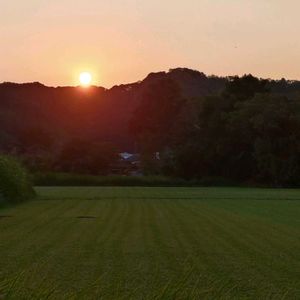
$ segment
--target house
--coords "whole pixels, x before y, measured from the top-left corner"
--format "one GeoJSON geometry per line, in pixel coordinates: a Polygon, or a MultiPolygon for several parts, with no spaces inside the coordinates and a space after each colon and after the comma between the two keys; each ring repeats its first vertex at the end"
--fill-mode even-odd
{"type": "Polygon", "coordinates": [[[138,176],[142,175],[141,167],[140,154],[136,153],[121,152],[123,153],[119,153],[119,159],[117,163],[113,166],[112,167],[113,174],[123,175],[130,176],[138,176]]]}

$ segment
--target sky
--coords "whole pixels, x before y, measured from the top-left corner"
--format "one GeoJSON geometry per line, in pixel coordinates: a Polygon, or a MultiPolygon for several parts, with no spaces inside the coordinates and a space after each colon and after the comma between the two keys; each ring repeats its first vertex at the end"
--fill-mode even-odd
{"type": "Polygon", "coordinates": [[[137,0],[0,0],[0,81],[29,82],[38,81],[50,86],[77,85],[80,72],[87,71],[93,75],[93,84],[108,87],[118,84],[134,82],[145,78],[149,72],[163,71],[177,67],[186,67],[199,70],[205,73],[224,76],[251,73],[259,77],[279,79],[283,77],[290,79],[300,79],[300,41],[299,36],[300,20],[299,16],[300,1],[294,0],[137,0]]]}

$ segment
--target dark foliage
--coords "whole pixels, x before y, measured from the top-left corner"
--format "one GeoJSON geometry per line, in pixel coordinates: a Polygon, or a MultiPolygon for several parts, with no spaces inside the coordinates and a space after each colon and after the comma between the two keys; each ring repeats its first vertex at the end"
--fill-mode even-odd
{"type": "Polygon", "coordinates": [[[56,171],[106,175],[110,173],[111,167],[117,160],[117,152],[140,152],[142,160],[141,165],[145,174],[162,174],[190,179],[222,178],[231,182],[250,182],[280,186],[296,186],[300,184],[299,158],[300,82],[283,80],[276,81],[259,79],[251,76],[221,78],[214,76],[207,76],[200,72],[179,67],[168,72],[151,73],[143,81],[125,85],[116,86],[108,90],[100,87],[92,87],[88,90],[77,87],[51,88],[38,83],[22,84],[5,83],[0,85],[0,151],[20,156],[31,170],[46,172],[56,171]]]}
{"type": "Polygon", "coordinates": [[[112,144],[106,143],[92,143],[88,141],[84,140],[73,140],[67,143],[58,157],[57,164],[57,169],[68,172],[99,175],[98,174],[106,175],[110,173],[110,166],[118,160],[118,154],[115,148],[112,144]]]}
{"type": "MultiPolygon", "coordinates": [[[[157,131],[159,136],[166,142],[155,149],[161,153],[160,172],[166,174],[190,179],[213,178],[223,178],[230,181],[255,183],[279,186],[300,186],[300,99],[290,98],[279,93],[271,93],[269,86],[269,82],[265,80],[260,80],[250,75],[241,78],[235,77],[230,79],[227,83],[224,92],[219,95],[203,97],[193,101],[189,101],[175,114],[166,114],[166,119],[173,119],[172,127],[177,129],[161,132],[157,131]],[[167,131],[167,137],[163,136],[167,131]]],[[[147,123],[160,124],[156,118],[151,118],[147,123]]],[[[149,132],[145,130],[140,136],[147,138],[149,132]]],[[[168,98],[171,103],[176,102],[176,97],[168,98]]],[[[159,103],[162,96],[156,95],[156,102],[159,103]]],[[[147,113],[147,107],[142,105],[143,113],[147,113]]],[[[153,133],[153,142],[158,137],[153,133]]],[[[158,104],[155,109],[160,109],[158,104]]]]}
{"type": "Polygon", "coordinates": [[[0,156],[0,201],[8,203],[12,203],[21,202],[28,200],[34,197],[35,193],[32,187],[27,173],[23,167],[22,167],[18,161],[11,157],[5,156],[0,156]]]}

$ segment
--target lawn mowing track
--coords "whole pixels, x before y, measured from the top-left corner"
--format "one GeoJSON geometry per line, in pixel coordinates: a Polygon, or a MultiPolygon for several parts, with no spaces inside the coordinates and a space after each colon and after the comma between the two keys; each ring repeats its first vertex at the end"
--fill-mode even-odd
{"type": "Polygon", "coordinates": [[[0,209],[0,295],[13,299],[179,299],[300,299],[300,190],[228,188],[160,188],[126,187],[38,187],[39,196],[36,200],[13,207],[0,209]]]}

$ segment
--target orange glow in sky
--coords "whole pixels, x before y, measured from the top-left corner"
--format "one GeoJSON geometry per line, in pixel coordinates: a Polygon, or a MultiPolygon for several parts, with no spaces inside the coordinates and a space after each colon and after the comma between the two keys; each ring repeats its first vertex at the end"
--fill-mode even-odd
{"type": "Polygon", "coordinates": [[[300,2],[296,0],[212,0],[116,0],[110,1],[88,0],[84,1],[64,0],[53,0],[49,1],[39,0],[12,0],[0,2],[0,59],[0,81],[26,82],[39,81],[47,85],[78,85],[78,75],[84,70],[88,70],[93,76],[93,84],[103,86],[108,88],[116,84],[133,82],[145,78],[148,73],[178,67],[186,67],[199,70],[207,74],[226,75],[240,75],[247,73],[266,78],[277,78],[300,79],[300,41],[297,37],[300,26],[300,2]]]}

